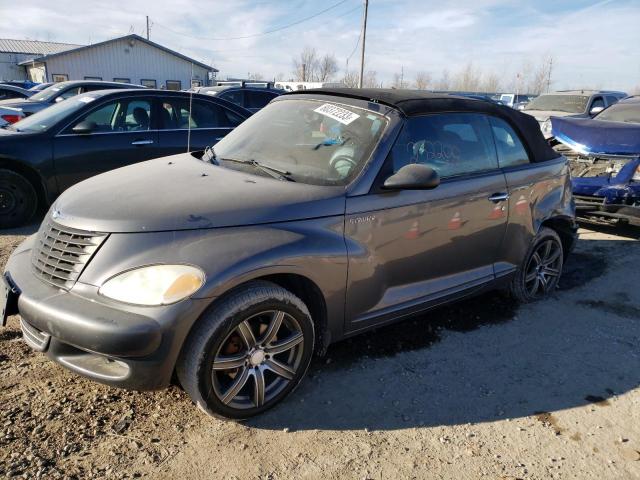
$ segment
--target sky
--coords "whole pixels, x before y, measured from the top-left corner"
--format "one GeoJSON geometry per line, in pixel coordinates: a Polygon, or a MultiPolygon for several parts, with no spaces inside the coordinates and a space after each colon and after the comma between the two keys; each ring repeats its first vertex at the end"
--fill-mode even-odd
{"type": "MultiPolygon", "coordinates": [[[[453,75],[471,63],[477,71],[498,74],[504,85],[513,84],[513,79],[529,65],[536,67],[549,56],[553,57],[552,88],[604,88],[630,91],[640,87],[640,1],[535,0],[370,0],[366,42],[366,69],[376,71],[378,80],[389,85],[395,73],[403,72],[405,80],[411,82],[419,71],[428,72],[436,81],[445,69],[453,75]]],[[[271,79],[278,76],[290,79],[293,71],[292,59],[306,46],[314,47],[320,54],[334,54],[341,70],[335,78],[340,78],[346,70],[358,70],[360,60],[359,41],[364,0],[218,0],[128,1],[28,0],[23,2],[0,0],[0,38],[29,39],[85,44],[94,43],[130,33],[145,34],[145,15],[150,16],[151,40],[220,69],[220,77],[245,77],[250,71],[271,79]]]]}

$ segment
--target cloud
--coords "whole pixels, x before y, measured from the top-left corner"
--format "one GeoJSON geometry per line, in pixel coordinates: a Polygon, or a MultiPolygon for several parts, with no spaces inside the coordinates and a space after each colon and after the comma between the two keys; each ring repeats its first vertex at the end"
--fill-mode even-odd
{"type": "MultiPolygon", "coordinates": [[[[452,0],[445,3],[428,0],[371,0],[367,40],[367,69],[376,70],[380,79],[388,82],[402,67],[409,80],[419,71],[429,71],[436,79],[443,70],[458,71],[470,62],[481,71],[498,73],[506,80],[513,78],[525,63],[537,64],[544,55],[554,55],[554,87],[597,86],[627,90],[640,83],[640,63],[636,61],[638,40],[637,24],[640,19],[640,4],[632,0],[589,2],[582,0],[555,1],[547,0],[452,0]]],[[[326,13],[292,28],[267,35],[237,40],[209,40],[253,34],[282,26],[315,13],[338,1],[318,2],[307,0],[249,0],[196,2],[192,0],[178,0],[160,5],[154,0],[131,2],[101,0],[89,3],[76,0],[33,0],[19,7],[0,0],[0,37],[42,39],[86,44],[133,32],[144,35],[145,14],[152,20],[151,39],[220,69],[223,75],[243,76],[250,72],[259,72],[270,78],[281,73],[288,77],[292,70],[292,58],[307,45],[315,47],[320,53],[334,53],[343,71],[346,67],[346,60],[358,41],[361,17],[361,0],[348,0],[326,13]]],[[[349,61],[350,68],[355,69],[360,58],[357,52],[349,61]]]]}

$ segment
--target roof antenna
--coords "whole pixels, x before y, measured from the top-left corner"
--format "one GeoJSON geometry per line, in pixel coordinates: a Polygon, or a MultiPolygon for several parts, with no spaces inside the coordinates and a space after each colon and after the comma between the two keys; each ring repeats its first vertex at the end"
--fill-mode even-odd
{"type": "Polygon", "coordinates": [[[190,86],[189,93],[190,91],[189,100],[189,109],[188,128],[187,149],[187,153],[191,152],[190,151],[191,128],[192,120],[192,109],[193,87],[193,63],[191,63],[191,69],[190,86]]]}

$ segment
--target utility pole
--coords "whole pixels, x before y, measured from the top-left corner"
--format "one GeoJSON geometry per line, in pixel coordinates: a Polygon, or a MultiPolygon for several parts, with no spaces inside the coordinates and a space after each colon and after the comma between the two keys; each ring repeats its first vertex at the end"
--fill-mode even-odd
{"type": "Polygon", "coordinates": [[[364,10],[362,30],[362,39],[361,58],[360,73],[359,84],[359,88],[363,88],[364,65],[365,61],[365,52],[366,34],[366,30],[368,10],[368,0],[364,0],[364,10]]]}
{"type": "Polygon", "coordinates": [[[149,40],[150,38],[149,18],[149,16],[146,16],[146,39],[149,40]]]}
{"type": "Polygon", "coordinates": [[[306,82],[306,63],[302,63],[302,81],[305,82],[306,82]]]}
{"type": "Polygon", "coordinates": [[[549,93],[550,89],[551,79],[553,63],[553,57],[550,57],[549,61],[549,65],[547,83],[547,87],[546,92],[549,93]]]}

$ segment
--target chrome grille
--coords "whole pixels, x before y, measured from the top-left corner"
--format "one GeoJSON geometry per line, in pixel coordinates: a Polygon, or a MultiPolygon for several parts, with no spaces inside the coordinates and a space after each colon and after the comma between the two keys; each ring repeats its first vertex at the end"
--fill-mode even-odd
{"type": "Polygon", "coordinates": [[[77,230],[55,224],[49,220],[45,220],[40,228],[32,254],[32,265],[35,273],[38,277],[47,282],[64,289],[69,289],[74,285],[86,265],[105,239],[107,234],[77,230]]]}

